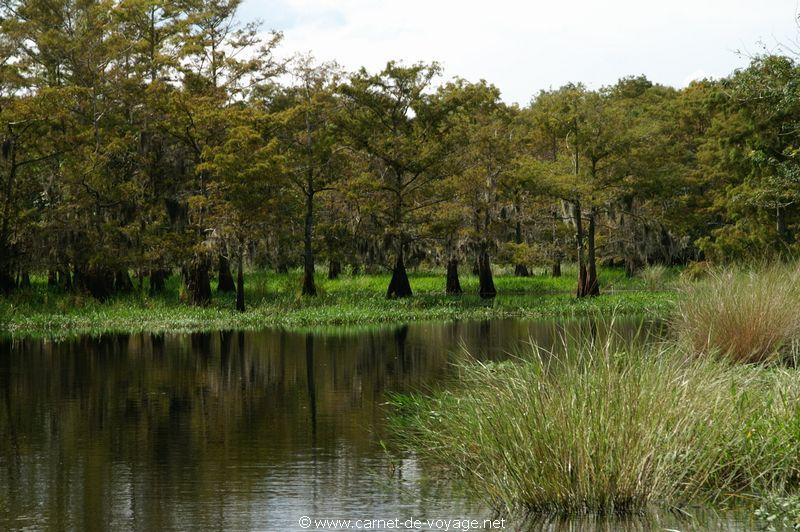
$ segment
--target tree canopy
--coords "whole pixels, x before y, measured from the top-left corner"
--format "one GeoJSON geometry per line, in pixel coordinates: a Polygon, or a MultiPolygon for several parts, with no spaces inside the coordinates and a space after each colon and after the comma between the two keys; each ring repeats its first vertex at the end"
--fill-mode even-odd
{"type": "Polygon", "coordinates": [[[239,0],[192,0],[178,3],[159,0],[1,0],[0,5],[0,290],[24,288],[32,272],[46,273],[52,284],[101,298],[138,288],[158,292],[171,272],[181,272],[187,301],[203,305],[212,299],[210,278],[217,273],[219,290],[238,290],[237,307],[244,309],[242,270],[248,265],[282,270],[303,267],[302,295],[314,296],[316,263],[326,260],[329,277],[345,271],[392,271],[387,297],[412,296],[407,267],[445,266],[447,294],[459,294],[458,266],[466,264],[480,276],[480,296],[495,296],[491,264],[512,266],[517,276],[545,264],[557,276],[563,260],[578,264],[578,297],[598,295],[597,263],[623,265],[631,276],[645,265],[795,256],[800,219],[800,66],[795,56],[762,55],[724,79],[697,81],[682,89],[660,86],[641,76],[626,77],[594,91],[577,82],[536,94],[526,106],[508,105],[490,82],[446,78],[439,64],[388,62],[380,72],[346,70],[305,56],[277,60],[282,35],[238,20],[239,0]],[[238,268],[238,283],[234,283],[230,264],[238,268]]]}

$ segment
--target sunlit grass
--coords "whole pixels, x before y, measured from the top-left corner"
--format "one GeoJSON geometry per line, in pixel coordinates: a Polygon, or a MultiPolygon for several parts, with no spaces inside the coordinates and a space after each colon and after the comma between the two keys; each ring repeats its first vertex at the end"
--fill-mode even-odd
{"type": "Polygon", "coordinates": [[[533,347],[513,361],[501,363],[464,362],[457,380],[443,391],[425,395],[394,396],[394,427],[402,447],[461,479],[475,496],[485,499],[497,510],[511,514],[622,514],[642,511],[650,505],[678,506],[696,502],[719,504],[797,488],[800,470],[800,379],[792,368],[737,365],[715,357],[695,357],[675,345],[612,341],[566,341],[564,354],[552,355],[533,347]]]}
{"type": "Polygon", "coordinates": [[[677,335],[699,354],[716,354],[741,362],[765,362],[784,356],[800,336],[800,273],[795,265],[778,265],[754,269],[734,268],[712,270],[707,277],[697,282],[686,284],[680,293],[672,325],[677,335]]]}
{"type": "Polygon", "coordinates": [[[465,295],[458,297],[444,295],[445,276],[440,272],[410,272],[411,283],[416,295],[408,299],[388,300],[384,297],[389,275],[369,275],[345,276],[332,281],[318,274],[319,296],[315,298],[301,297],[301,272],[281,274],[254,272],[247,275],[245,283],[247,311],[241,314],[234,310],[234,296],[215,293],[212,305],[202,308],[190,306],[181,301],[181,280],[175,275],[168,280],[165,293],[149,297],[147,282],[133,293],[100,302],[86,295],[66,293],[47,287],[45,278],[34,277],[32,289],[6,297],[0,297],[0,332],[16,336],[61,336],[85,333],[157,331],[191,331],[227,328],[254,329],[269,326],[299,327],[438,320],[477,319],[509,317],[530,318],[573,316],[611,312],[665,316],[672,305],[674,294],[667,292],[641,292],[639,279],[628,280],[618,269],[601,269],[600,276],[607,293],[598,298],[578,300],[572,296],[576,280],[565,267],[565,275],[556,279],[543,275],[527,277],[497,276],[496,282],[500,295],[494,300],[482,300],[477,295],[478,284],[476,276],[461,274],[465,295]]]}

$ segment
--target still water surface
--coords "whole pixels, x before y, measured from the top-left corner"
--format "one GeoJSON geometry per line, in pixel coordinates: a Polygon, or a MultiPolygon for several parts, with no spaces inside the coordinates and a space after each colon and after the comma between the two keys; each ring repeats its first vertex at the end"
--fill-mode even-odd
{"type": "MultiPolygon", "coordinates": [[[[464,349],[484,359],[502,359],[531,341],[556,351],[563,335],[604,334],[594,325],[578,321],[565,323],[495,320],[482,322],[422,323],[405,326],[312,334],[282,331],[112,335],[55,342],[34,340],[0,341],[0,529],[271,530],[301,530],[298,518],[478,518],[495,518],[487,508],[461,495],[450,483],[433,481],[411,456],[400,460],[385,453],[385,392],[430,389],[445,382],[464,349]]],[[[525,528],[556,530],[696,528],[683,517],[668,513],[645,520],[630,520],[601,524],[585,521],[530,523],[525,528]]],[[[715,516],[703,517],[704,528],[748,529],[747,523],[715,516]]],[[[633,337],[642,324],[636,320],[613,324],[617,333],[633,337]]]]}

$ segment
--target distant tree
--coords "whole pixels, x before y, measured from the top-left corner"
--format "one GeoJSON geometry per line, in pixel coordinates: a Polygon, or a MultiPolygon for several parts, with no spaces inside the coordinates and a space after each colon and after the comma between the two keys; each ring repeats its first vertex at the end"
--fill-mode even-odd
{"type": "Polygon", "coordinates": [[[304,272],[302,290],[302,295],[315,296],[317,292],[314,280],[315,264],[314,246],[315,210],[318,194],[335,190],[336,185],[346,172],[348,158],[338,141],[335,123],[339,107],[335,94],[335,88],[339,81],[340,72],[337,66],[332,64],[315,65],[311,57],[297,59],[290,69],[295,84],[285,90],[286,108],[277,115],[281,125],[279,135],[284,143],[289,166],[288,181],[300,195],[304,210],[303,233],[303,258],[304,272]]]}
{"type": "Polygon", "coordinates": [[[448,112],[431,89],[433,79],[441,73],[438,65],[417,64],[407,67],[391,62],[379,74],[370,74],[364,68],[353,75],[339,90],[344,109],[339,122],[345,141],[351,148],[364,154],[369,161],[374,196],[386,209],[379,214],[386,229],[386,238],[394,250],[394,264],[392,277],[387,290],[387,297],[406,297],[412,295],[404,260],[406,248],[416,232],[418,217],[443,200],[435,185],[441,179],[441,170],[452,147],[446,143],[443,129],[448,112]]]}

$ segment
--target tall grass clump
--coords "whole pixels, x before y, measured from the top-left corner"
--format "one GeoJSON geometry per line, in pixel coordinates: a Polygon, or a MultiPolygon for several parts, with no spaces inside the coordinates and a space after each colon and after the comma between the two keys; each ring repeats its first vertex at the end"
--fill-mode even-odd
{"type": "Polygon", "coordinates": [[[660,264],[646,265],[639,273],[638,275],[643,281],[647,290],[661,290],[665,288],[670,270],[665,266],[660,264]]]}
{"type": "Polygon", "coordinates": [[[684,285],[674,316],[672,325],[678,336],[688,344],[697,354],[717,354],[738,362],[751,363],[768,362],[784,356],[800,335],[800,275],[796,265],[776,265],[754,270],[732,268],[712,270],[704,280],[684,285]]]}
{"type": "Polygon", "coordinates": [[[468,362],[460,366],[459,378],[446,390],[435,394],[394,397],[393,425],[400,440],[423,459],[439,465],[462,479],[471,492],[488,500],[497,510],[514,515],[535,513],[554,514],[620,514],[640,512],[653,503],[675,505],[696,501],[719,502],[737,494],[782,490],[796,483],[800,464],[800,416],[795,405],[800,393],[798,381],[787,369],[737,365],[712,357],[692,357],[673,346],[640,347],[609,342],[602,345],[587,343],[567,345],[565,354],[553,356],[534,347],[531,353],[511,362],[495,363],[468,362]]]}

